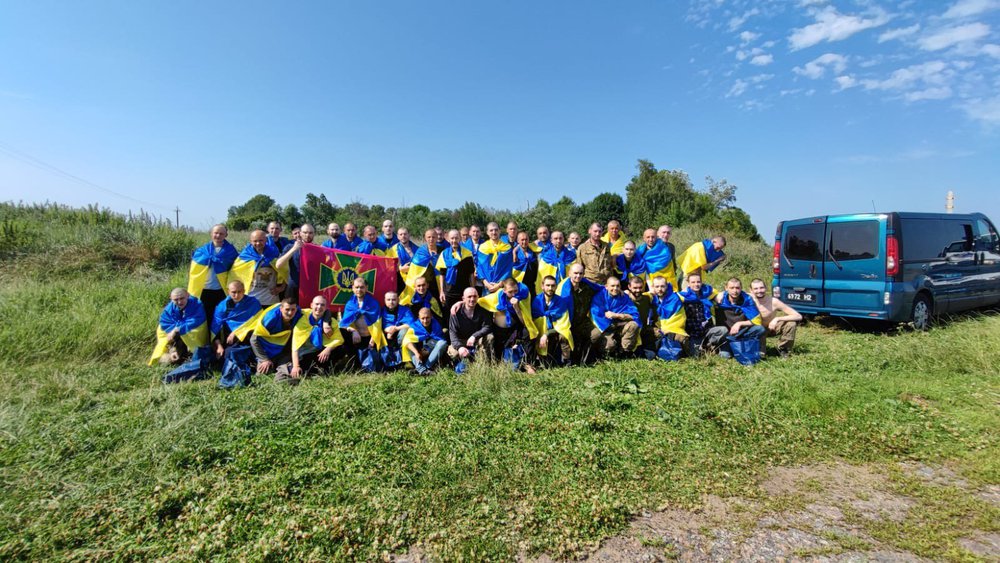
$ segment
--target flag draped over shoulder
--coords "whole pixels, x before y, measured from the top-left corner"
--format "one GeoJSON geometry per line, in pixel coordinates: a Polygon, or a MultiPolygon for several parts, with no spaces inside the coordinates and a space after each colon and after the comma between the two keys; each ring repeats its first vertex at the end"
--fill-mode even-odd
{"type": "Polygon", "coordinates": [[[396,281],[397,259],[343,251],[307,243],[302,245],[300,257],[299,303],[310,303],[316,295],[322,295],[327,299],[330,309],[335,312],[342,311],[347,302],[353,298],[352,287],[355,279],[361,276],[367,283],[368,291],[379,300],[384,300],[384,293],[396,290],[396,281]]]}
{"type": "Polygon", "coordinates": [[[710,284],[703,284],[700,291],[696,292],[690,287],[677,294],[684,303],[697,301],[702,303],[704,309],[704,315],[706,319],[712,318],[712,310],[714,306],[714,300],[718,293],[710,284]]]}
{"type": "Polygon", "coordinates": [[[478,251],[478,247],[485,241],[485,239],[481,239],[477,241],[470,237],[466,240],[460,243],[460,245],[466,248],[475,256],[478,251]]]}
{"type": "Polygon", "coordinates": [[[746,318],[756,325],[762,325],[762,320],[753,298],[748,294],[742,291],[741,296],[742,303],[738,304],[732,302],[728,293],[724,293],[721,302],[718,306],[722,309],[740,310],[746,318]]]}
{"type": "Polygon", "coordinates": [[[609,311],[613,313],[627,314],[631,316],[633,321],[640,323],[640,318],[638,310],[631,298],[624,294],[617,296],[613,296],[601,285],[599,290],[595,288],[595,292],[590,309],[591,319],[595,327],[603,332],[611,326],[612,321],[605,317],[605,313],[609,311]]]}
{"type": "MultiPolygon", "coordinates": [[[[409,305],[415,293],[414,287],[416,280],[422,277],[429,278],[428,271],[435,268],[437,261],[437,253],[433,253],[425,246],[419,248],[414,254],[410,263],[404,283],[405,287],[403,291],[400,295],[400,303],[404,305],[409,305]]],[[[428,282],[432,281],[428,278],[428,282]]]]}
{"type": "Polygon", "coordinates": [[[428,291],[421,295],[414,292],[410,297],[408,305],[411,306],[417,306],[421,308],[429,308],[436,317],[442,317],[442,309],[437,298],[432,295],[430,291],[428,291]]]}
{"type": "Polygon", "coordinates": [[[154,365],[167,351],[169,347],[167,340],[169,333],[176,329],[180,338],[187,347],[189,351],[193,352],[198,348],[208,344],[208,325],[204,309],[200,301],[193,296],[189,296],[187,304],[184,309],[178,308],[172,301],[168,303],[162,312],[157,327],[156,336],[157,340],[152,354],[148,362],[150,366],[154,365]]]}
{"type": "Polygon", "coordinates": [[[251,330],[258,339],[257,342],[264,350],[268,358],[273,358],[279,355],[291,338],[293,329],[302,317],[302,310],[298,309],[288,328],[284,327],[283,319],[281,313],[281,302],[270,306],[257,314],[255,322],[247,322],[234,332],[239,339],[243,339],[251,330]]]}
{"type": "Polygon", "coordinates": [[[269,266],[277,270],[277,284],[285,284],[288,278],[288,263],[284,264],[281,268],[277,268],[275,264],[280,255],[278,249],[272,245],[265,245],[263,253],[258,253],[249,242],[238,256],[229,272],[229,281],[240,280],[245,286],[248,292],[252,285],[254,274],[261,266],[269,266]]]}
{"type": "Polygon", "coordinates": [[[609,244],[610,248],[610,253],[612,256],[616,256],[620,254],[624,251],[624,245],[627,239],[620,233],[617,240],[613,244],[610,242],[610,238],[609,233],[605,233],[601,238],[602,241],[609,244]]]}
{"type": "MultiPolygon", "coordinates": [[[[567,299],[557,294],[552,295],[551,301],[546,302],[544,294],[538,294],[532,302],[532,317],[540,335],[554,330],[568,341],[570,349],[574,348],[570,316],[571,300],[567,305],[567,299]]],[[[542,355],[547,355],[547,350],[539,348],[538,353],[542,355]]]]}
{"type": "Polygon", "coordinates": [[[407,345],[410,344],[416,344],[419,349],[427,340],[446,341],[441,327],[436,319],[431,319],[431,328],[425,327],[418,319],[409,325],[410,329],[404,337],[401,355],[403,362],[412,362],[412,355],[407,345]]]}
{"type": "Polygon", "coordinates": [[[225,324],[231,332],[238,330],[242,326],[255,318],[262,308],[261,304],[254,296],[245,295],[240,301],[234,303],[231,297],[227,297],[216,306],[211,323],[211,337],[217,337],[225,324]],[[233,307],[228,307],[229,303],[233,303],[233,307]]]}
{"type": "Polygon", "coordinates": [[[361,304],[353,294],[346,304],[338,326],[346,329],[361,318],[366,325],[376,348],[380,349],[387,345],[382,326],[382,317],[380,304],[370,293],[366,293],[361,304]]]}
{"type": "Polygon", "coordinates": [[[673,291],[672,287],[668,283],[667,292],[662,298],[653,294],[651,300],[652,308],[656,311],[658,318],[658,326],[663,333],[672,333],[680,335],[687,336],[685,328],[686,316],[682,301],[677,293],[673,291]]]}
{"type": "Polygon", "coordinates": [[[228,280],[228,274],[239,254],[236,248],[229,241],[224,241],[223,245],[217,253],[214,244],[210,242],[198,248],[194,251],[189,269],[189,276],[187,289],[189,294],[200,299],[203,290],[213,271],[217,277],[220,285],[225,290],[228,280]]]}
{"type": "Polygon", "coordinates": [[[533,243],[529,243],[528,251],[517,245],[512,248],[513,257],[512,268],[512,277],[520,283],[523,283],[525,274],[531,264],[537,262],[538,255],[542,250],[533,243]]]}
{"type": "Polygon", "coordinates": [[[399,259],[399,267],[401,268],[411,263],[414,254],[419,248],[411,242],[412,249],[400,242],[398,242],[388,247],[386,253],[386,257],[395,258],[399,259]]]}
{"type": "Polygon", "coordinates": [[[620,254],[615,257],[616,270],[621,274],[620,279],[624,286],[631,277],[637,277],[646,281],[646,264],[643,258],[637,254],[634,255],[631,263],[626,264],[626,259],[624,254],[620,254]]]}
{"type": "Polygon", "coordinates": [[[363,239],[362,242],[357,245],[354,251],[360,254],[364,254],[378,256],[386,256],[388,248],[385,244],[378,240],[374,243],[363,239]]]}
{"type": "MultiPolygon", "coordinates": [[[[678,263],[682,272],[689,273],[715,263],[726,255],[723,251],[715,249],[710,239],[706,239],[698,243],[694,243],[678,256],[678,263]]],[[[706,270],[711,271],[716,266],[713,265],[706,270]]]]}
{"type": "Polygon", "coordinates": [[[466,248],[460,245],[457,257],[455,252],[451,247],[439,253],[437,261],[434,268],[439,271],[444,271],[443,275],[445,283],[449,286],[454,286],[458,281],[458,267],[462,260],[473,260],[473,253],[466,248]]]}
{"type": "Polygon", "coordinates": [[[536,282],[536,294],[542,293],[542,284],[546,276],[553,276],[556,280],[557,284],[561,283],[567,277],[570,265],[576,260],[576,252],[567,246],[558,251],[551,244],[541,252],[538,257],[538,274],[536,282]]]}
{"type": "Polygon", "coordinates": [[[513,257],[510,245],[501,241],[495,242],[488,240],[481,244],[475,256],[476,262],[476,276],[491,283],[498,283],[509,277],[512,277],[513,267],[513,257]]]}
{"type": "Polygon", "coordinates": [[[326,315],[315,318],[311,316],[311,309],[302,309],[300,318],[294,326],[292,338],[292,349],[294,353],[308,341],[317,349],[321,350],[330,346],[337,348],[345,342],[339,327],[334,325],[330,334],[323,334],[323,319],[326,315]]]}
{"type": "MultiPolygon", "coordinates": [[[[488,311],[495,313],[503,313],[506,319],[507,327],[511,326],[512,315],[516,315],[515,307],[502,289],[478,299],[478,304],[488,311]]],[[[533,321],[530,293],[526,285],[518,283],[518,291],[515,296],[518,300],[516,306],[521,313],[520,317],[527,328],[530,338],[535,339],[538,334],[536,325],[533,321]]]]}
{"type": "Polygon", "coordinates": [[[643,256],[647,273],[650,280],[663,276],[669,284],[675,287],[677,286],[677,275],[673,257],[669,246],[658,239],[651,248],[647,248],[643,256]]]}
{"type": "Polygon", "coordinates": [[[410,327],[416,320],[407,306],[398,305],[395,313],[389,311],[389,308],[382,307],[382,326],[383,330],[393,326],[405,325],[410,327]]]}

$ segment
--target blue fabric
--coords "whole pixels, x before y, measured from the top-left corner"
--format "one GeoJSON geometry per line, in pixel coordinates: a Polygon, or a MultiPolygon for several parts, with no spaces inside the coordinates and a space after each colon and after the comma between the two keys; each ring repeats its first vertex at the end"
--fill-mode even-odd
{"type": "Polygon", "coordinates": [[[251,347],[247,345],[239,345],[230,347],[225,350],[222,372],[218,385],[221,389],[230,389],[238,387],[245,387],[250,385],[252,381],[252,372],[251,361],[253,358],[253,353],[251,347]]]}
{"type": "Polygon", "coordinates": [[[638,254],[634,255],[631,263],[626,265],[626,260],[624,254],[620,254],[615,257],[616,268],[621,274],[621,281],[623,285],[627,284],[630,277],[643,277],[646,273],[646,265],[644,259],[638,254]]]}
{"type": "Polygon", "coordinates": [[[483,243],[486,239],[481,239],[475,242],[471,237],[465,241],[461,242],[461,245],[468,249],[475,256],[477,252],[478,245],[483,243]]]}
{"type": "Polygon", "coordinates": [[[372,243],[366,240],[362,240],[361,244],[358,244],[354,251],[355,252],[363,254],[374,255],[374,250],[378,250],[384,253],[389,248],[379,241],[372,243]]]}
{"type": "Polygon", "coordinates": [[[357,353],[361,371],[368,373],[374,373],[382,371],[382,364],[379,350],[369,347],[364,347],[366,348],[359,349],[357,353]]]}
{"type": "Polygon", "coordinates": [[[189,296],[188,301],[184,309],[178,308],[172,301],[167,304],[161,314],[159,321],[159,326],[164,332],[168,333],[177,328],[180,335],[185,335],[197,328],[202,324],[206,322],[206,315],[200,300],[193,296],[189,296]]]}
{"type": "Polygon", "coordinates": [[[707,263],[706,271],[713,271],[717,264],[713,265],[713,262],[725,256],[724,252],[720,250],[716,250],[711,240],[709,238],[702,241],[705,252],[707,263]]]}
{"type": "Polygon", "coordinates": [[[260,311],[262,307],[258,300],[254,297],[249,295],[245,295],[231,310],[227,308],[228,304],[232,302],[232,298],[228,296],[217,306],[214,312],[211,327],[211,332],[214,336],[219,334],[224,323],[227,325],[230,331],[235,330],[251,319],[260,311]]]}
{"type": "Polygon", "coordinates": [[[381,360],[384,370],[393,370],[398,368],[403,364],[400,348],[393,344],[383,347],[380,351],[381,360]]]}
{"type": "Polygon", "coordinates": [[[382,308],[382,326],[383,330],[393,326],[399,326],[403,325],[410,326],[416,322],[410,310],[407,306],[402,306],[398,305],[395,312],[391,312],[388,308],[382,308]]]}
{"type": "Polygon", "coordinates": [[[742,365],[753,365],[761,361],[760,352],[760,342],[759,337],[741,337],[741,335],[728,336],[730,350],[734,358],[742,365]]]}
{"type": "Polygon", "coordinates": [[[657,357],[665,361],[673,361],[677,360],[681,357],[683,350],[683,345],[678,341],[665,336],[660,339],[660,342],[657,351],[657,357]]]}
{"type": "Polygon", "coordinates": [[[192,359],[186,362],[164,375],[162,382],[167,384],[201,380],[208,377],[208,372],[213,356],[210,346],[203,346],[198,348],[194,351],[192,359]]]}
{"type": "Polygon", "coordinates": [[[390,248],[400,242],[396,234],[392,234],[390,241],[386,239],[384,233],[378,235],[378,242],[381,243],[384,248],[390,248]]]}
{"type": "Polygon", "coordinates": [[[363,299],[363,304],[359,305],[356,297],[352,295],[346,303],[339,325],[342,328],[346,328],[352,325],[356,321],[359,316],[363,316],[367,325],[372,326],[376,324],[381,318],[381,308],[376,300],[370,293],[366,293],[363,299]]]}
{"type": "MultiPolygon", "coordinates": [[[[514,306],[512,306],[510,300],[505,291],[501,289],[498,294],[498,300],[496,310],[505,314],[505,319],[508,327],[513,326],[514,322],[511,316],[517,314],[514,310],[514,306]]],[[[530,298],[529,290],[525,284],[519,282],[518,287],[518,291],[515,297],[519,302],[530,298]]],[[[525,323],[531,322],[531,319],[524,319],[525,323]]]]}
{"type": "Polygon", "coordinates": [[[258,253],[249,242],[244,248],[239,255],[239,259],[249,262],[255,262],[254,271],[258,269],[263,265],[271,264],[273,266],[272,262],[279,258],[279,250],[273,244],[266,244],[263,253],[258,253]]]}
{"type": "Polygon", "coordinates": [[[412,261],[414,254],[420,249],[417,245],[411,241],[410,241],[408,245],[404,245],[403,243],[399,242],[392,246],[399,261],[399,268],[407,265],[412,261]]]}
{"type": "Polygon", "coordinates": [[[516,346],[512,347],[508,347],[503,350],[503,362],[508,364],[515,371],[519,370],[524,356],[524,349],[520,346],[516,346]]]}
{"type": "Polygon", "coordinates": [[[752,297],[745,292],[741,292],[741,304],[732,303],[728,293],[724,293],[721,303],[718,306],[722,309],[726,309],[739,310],[743,313],[747,320],[752,320],[760,316],[760,314],[752,297]]]}
{"type": "Polygon", "coordinates": [[[210,265],[213,272],[217,275],[221,273],[228,272],[231,268],[239,253],[235,247],[227,241],[225,241],[219,252],[215,252],[214,244],[210,242],[196,249],[193,254],[192,260],[201,265],[210,265]]]}
{"type": "Polygon", "coordinates": [[[613,296],[602,286],[598,286],[601,290],[596,291],[592,301],[590,311],[592,321],[597,328],[603,332],[611,326],[612,322],[604,316],[606,312],[610,312],[630,315],[635,323],[641,323],[638,310],[633,301],[628,296],[623,293],[617,297],[613,296]]]}
{"type": "Polygon", "coordinates": [[[460,246],[458,253],[459,253],[459,257],[454,257],[455,251],[449,247],[449,248],[442,252],[440,256],[443,260],[446,267],[444,278],[445,283],[449,286],[454,286],[458,280],[458,266],[461,262],[463,258],[461,251],[463,247],[460,246]]]}
{"type": "Polygon", "coordinates": [[[714,304],[710,297],[714,290],[709,284],[705,283],[702,287],[701,291],[696,293],[690,286],[678,294],[685,302],[699,301],[703,304],[705,318],[709,320],[712,316],[712,309],[714,304]]]}
{"type": "Polygon", "coordinates": [[[431,321],[431,326],[429,329],[420,322],[416,322],[409,328],[417,339],[419,344],[424,344],[427,340],[446,341],[440,325],[437,320],[432,318],[431,321]]]}

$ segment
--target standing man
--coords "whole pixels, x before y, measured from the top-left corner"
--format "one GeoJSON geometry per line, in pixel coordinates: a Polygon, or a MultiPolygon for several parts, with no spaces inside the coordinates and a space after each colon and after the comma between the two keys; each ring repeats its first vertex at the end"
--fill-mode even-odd
{"type": "Polygon", "coordinates": [[[584,277],[600,285],[604,284],[613,273],[613,257],[608,244],[602,240],[601,234],[602,230],[601,225],[595,222],[590,227],[588,231],[589,237],[587,241],[583,242],[577,250],[577,262],[584,267],[584,277]]]}
{"type": "Polygon", "coordinates": [[[609,245],[612,256],[616,256],[622,253],[625,239],[622,235],[620,222],[616,220],[610,220],[607,226],[607,233],[600,239],[609,245]]]}
{"type": "Polygon", "coordinates": [[[189,294],[199,299],[205,308],[206,313],[210,314],[214,309],[225,297],[224,288],[228,280],[228,273],[240,253],[232,244],[227,241],[228,229],[224,224],[216,224],[211,231],[211,241],[195,250],[190,264],[187,290],[189,294]]]}
{"type": "Polygon", "coordinates": [[[539,247],[543,252],[550,244],[550,232],[549,228],[545,225],[540,225],[536,231],[536,238],[535,245],[539,247]]]}
{"type": "Polygon", "coordinates": [[[492,222],[487,225],[488,240],[480,245],[475,256],[477,281],[481,281],[487,294],[499,291],[505,279],[511,277],[513,272],[513,259],[511,246],[500,239],[499,224],[492,222]]]}
{"type": "Polygon", "coordinates": [[[578,250],[582,242],[582,239],[579,233],[572,231],[568,236],[568,245],[574,252],[578,250]]]}
{"type": "Polygon", "coordinates": [[[254,297],[265,307],[275,304],[280,300],[279,294],[285,289],[288,273],[287,264],[278,267],[279,252],[277,248],[267,242],[266,234],[260,230],[256,230],[251,233],[250,241],[242,251],[235,261],[228,275],[229,280],[239,279],[249,288],[248,294],[254,297]]]}
{"type": "Polygon", "coordinates": [[[643,235],[643,244],[637,246],[637,254],[640,256],[644,256],[646,252],[654,246],[657,239],[656,233],[657,233],[656,229],[649,228],[644,230],[643,235]]]}
{"type": "Polygon", "coordinates": [[[387,249],[391,247],[399,242],[396,231],[395,232],[393,221],[390,219],[386,219],[382,222],[381,233],[378,238],[379,242],[387,249]]]}
{"type": "Polygon", "coordinates": [[[656,236],[650,245],[648,237],[649,229],[644,234],[644,240],[647,240],[646,247],[643,256],[649,278],[662,277],[675,288],[679,287],[677,280],[676,253],[674,245],[669,240],[673,230],[667,225],[663,225],[656,232],[656,236]]]}
{"type": "Polygon", "coordinates": [[[357,228],[355,224],[351,222],[346,222],[343,228],[343,234],[338,238],[334,248],[347,251],[355,252],[357,248],[361,243],[363,239],[357,235],[357,228]]]}
{"type": "Polygon", "coordinates": [[[516,245],[516,238],[518,231],[518,224],[514,221],[510,221],[506,226],[506,233],[500,236],[500,240],[506,243],[512,247],[516,245]]]}
{"type": "Polygon", "coordinates": [[[647,274],[646,269],[646,264],[643,258],[637,254],[635,242],[627,241],[623,244],[623,252],[615,257],[615,267],[617,275],[622,279],[638,278],[645,284],[647,274]]]}
{"type": "Polygon", "coordinates": [[[768,287],[762,279],[757,278],[751,281],[751,294],[762,319],[762,326],[766,327],[766,332],[761,338],[761,355],[765,353],[766,337],[774,335],[778,337],[777,351],[782,358],[788,357],[793,347],[798,323],[802,321],[802,315],[790,306],[784,303],[779,299],[769,295],[768,287]]]}
{"type": "Polygon", "coordinates": [[[485,240],[482,236],[482,232],[480,226],[473,224],[468,228],[468,238],[461,243],[472,252],[473,256],[477,253],[479,247],[485,240]]]}
{"type": "MultiPolygon", "coordinates": [[[[474,287],[475,267],[472,252],[465,247],[461,245],[460,234],[458,230],[452,229],[448,233],[449,248],[439,254],[436,265],[437,284],[440,289],[440,301],[444,308],[444,314],[446,319],[453,305],[461,301],[466,288],[474,287]]],[[[443,323],[447,326],[447,320],[443,323]]]]}
{"type": "Polygon", "coordinates": [[[542,279],[546,276],[552,276],[556,281],[557,286],[567,277],[569,268],[576,258],[576,252],[564,245],[564,237],[562,231],[556,231],[551,234],[550,244],[538,255],[538,282],[536,286],[536,294],[541,292],[542,279]]]}
{"type": "Polygon", "coordinates": [[[285,237],[280,236],[283,230],[282,225],[279,221],[271,221],[267,226],[267,243],[275,247],[279,252],[282,252],[287,244],[289,244],[289,240],[285,237]]]}
{"type": "Polygon", "coordinates": [[[376,256],[385,256],[387,248],[378,238],[376,234],[376,230],[374,226],[369,225],[364,227],[363,232],[362,240],[357,246],[354,251],[358,253],[376,256]]]}
{"type": "Polygon", "coordinates": [[[595,291],[592,285],[584,277],[584,267],[577,263],[569,267],[569,276],[557,286],[557,293],[567,301],[570,311],[572,337],[575,343],[575,347],[573,352],[572,363],[579,365],[589,362],[590,335],[593,324],[590,319],[590,308],[595,291]]]}
{"type": "Polygon", "coordinates": [[[328,248],[337,248],[337,243],[341,236],[341,229],[338,223],[332,222],[328,224],[327,233],[329,238],[321,244],[322,246],[328,248]]]}
{"type": "Polygon", "coordinates": [[[522,231],[517,234],[517,244],[513,249],[513,264],[512,269],[513,277],[520,283],[526,284],[533,297],[536,293],[535,289],[538,275],[538,253],[542,251],[539,247],[529,242],[529,237],[526,232],[522,231]]]}
{"type": "Polygon", "coordinates": [[[276,264],[279,269],[287,265],[289,273],[286,295],[292,297],[298,297],[300,262],[301,249],[304,244],[309,244],[313,243],[315,235],[315,229],[311,224],[305,223],[300,227],[299,236],[287,249],[285,253],[279,258],[276,264]]]}
{"type": "Polygon", "coordinates": [[[414,294],[417,280],[423,277],[429,286],[437,284],[435,270],[438,259],[438,248],[436,231],[432,228],[426,230],[424,234],[425,246],[419,248],[414,254],[408,266],[405,281],[405,286],[400,296],[400,303],[404,305],[410,305],[414,294]]]}

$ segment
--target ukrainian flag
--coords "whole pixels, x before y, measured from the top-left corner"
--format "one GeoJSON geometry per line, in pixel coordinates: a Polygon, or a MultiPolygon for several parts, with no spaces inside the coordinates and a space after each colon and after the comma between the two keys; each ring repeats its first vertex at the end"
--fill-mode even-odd
{"type": "Polygon", "coordinates": [[[378,240],[374,243],[364,240],[358,244],[354,252],[362,254],[372,255],[382,257],[386,256],[388,248],[385,244],[378,240]]]}
{"type": "Polygon", "coordinates": [[[674,287],[678,287],[677,280],[677,275],[674,257],[671,252],[669,246],[658,239],[653,247],[647,249],[643,256],[649,281],[661,276],[674,287]]]}
{"type": "Polygon", "coordinates": [[[226,240],[220,250],[216,253],[214,244],[210,242],[198,248],[194,251],[189,269],[189,277],[187,290],[190,295],[200,299],[204,287],[213,271],[217,277],[220,285],[225,291],[228,280],[228,274],[239,254],[235,247],[226,240]]]}
{"type": "Polygon", "coordinates": [[[501,241],[495,242],[488,240],[481,244],[475,256],[477,277],[492,283],[498,283],[509,277],[512,277],[513,269],[513,257],[510,245],[501,241]]]}
{"type": "Polygon", "coordinates": [[[652,306],[657,313],[658,319],[658,326],[663,334],[672,333],[684,336],[688,336],[685,329],[686,316],[682,301],[676,292],[668,284],[667,292],[663,298],[653,295],[651,299],[652,306]]]}
{"type": "Polygon", "coordinates": [[[512,277],[520,283],[523,283],[525,274],[531,263],[537,261],[537,257],[541,250],[538,246],[533,243],[529,243],[527,252],[519,246],[513,247],[512,277]]]}
{"type": "Polygon", "coordinates": [[[408,305],[414,306],[425,307],[431,310],[436,317],[441,318],[442,316],[442,309],[437,298],[432,295],[430,291],[428,291],[422,296],[414,292],[408,299],[408,305]]]}
{"type": "Polygon", "coordinates": [[[762,320],[759,312],[753,299],[748,293],[741,292],[742,304],[736,304],[731,301],[728,293],[724,293],[721,303],[718,306],[722,309],[740,310],[748,320],[749,320],[755,325],[762,325],[762,320]]]}
{"type": "Polygon", "coordinates": [[[315,320],[311,315],[311,309],[302,309],[300,318],[293,328],[292,347],[293,353],[298,351],[308,340],[316,349],[321,350],[329,346],[338,347],[344,343],[344,338],[338,326],[333,326],[331,334],[327,335],[323,333],[323,316],[315,320]]]}
{"type": "Polygon", "coordinates": [[[216,308],[214,312],[211,324],[211,334],[213,338],[218,336],[224,324],[228,326],[230,331],[236,331],[245,324],[253,321],[262,308],[261,303],[254,297],[249,295],[245,295],[240,301],[234,304],[233,308],[229,309],[227,305],[232,302],[232,298],[227,296],[216,308]]]}
{"type": "Polygon", "coordinates": [[[420,247],[414,254],[410,262],[406,277],[404,281],[406,286],[400,296],[400,304],[409,306],[415,293],[414,289],[415,281],[421,277],[428,277],[429,285],[431,280],[427,275],[428,270],[432,270],[436,265],[437,261],[434,254],[431,253],[426,246],[420,247]]]}
{"type": "MultiPolygon", "coordinates": [[[[545,295],[539,293],[532,302],[532,316],[539,335],[544,334],[554,330],[569,342],[571,350],[574,346],[570,316],[571,300],[567,305],[567,299],[557,294],[553,295],[550,302],[545,302],[545,295]]],[[[547,349],[538,348],[537,352],[541,355],[547,355],[547,349]]]]}
{"type": "Polygon", "coordinates": [[[293,329],[298,323],[302,315],[301,308],[297,311],[290,324],[290,328],[284,328],[280,307],[281,303],[270,306],[257,314],[256,319],[246,323],[234,332],[240,340],[244,339],[251,330],[258,338],[258,342],[264,350],[268,358],[274,358],[280,354],[291,337],[293,329]]]}
{"type": "Polygon", "coordinates": [[[623,286],[627,285],[628,281],[631,277],[637,277],[645,281],[647,276],[647,268],[646,263],[642,257],[637,254],[634,255],[631,263],[626,265],[624,254],[620,254],[615,257],[615,267],[623,286]]]}
{"type": "Polygon", "coordinates": [[[272,245],[266,245],[263,254],[258,253],[249,242],[236,259],[229,273],[229,281],[238,280],[242,282],[249,292],[252,285],[254,273],[262,266],[270,266],[277,270],[277,284],[285,284],[288,278],[288,262],[278,269],[275,264],[280,255],[278,250],[272,245]]]}
{"type": "Polygon", "coordinates": [[[366,322],[372,340],[378,350],[387,345],[382,326],[381,308],[378,302],[370,293],[366,293],[363,299],[363,303],[359,304],[357,298],[353,295],[346,304],[339,325],[342,329],[348,327],[361,318],[366,322]]]}
{"type": "Polygon", "coordinates": [[[622,233],[620,233],[618,238],[613,244],[610,242],[609,233],[605,233],[601,238],[602,241],[611,245],[610,252],[612,256],[616,256],[623,253],[625,243],[626,239],[622,233]]]}
{"type": "Polygon", "coordinates": [[[395,258],[399,259],[399,267],[401,268],[411,263],[413,257],[416,251],[419,250],[419,247],[412,251],[400,242],[398,242],[388,247],[386,254],[385,252],[386,257],[395,258]]]}
{"type": "Polygon", "coordinates": [[[542,282],[546,276],[551,276],[555,278],[558,286],[568,275],[568,270],[572,262],[576,260],[576,253],[573,249],[566,247],[559,251],[556,251],[554,245],[550,245],[540,253],[538,260],[538,274],[536,282],[536,294],[542,294],[542,282]]]}
{"type": "Polygon", "coordinates": [[[192,353],[199,347],[207,345],[209,341],[208,326],[203,306],[195,296],[189,296],[187,305],[182,311],[172,301],[168,303],[161,314],[157,327],[156,335],[157,339],[153,352],[147,364],[153,366],[167,351],[170,345],[167,341],[168,335],[173,329],[178,329],[180,338],[192,353]]]}
{"type": "Polygon", "coordinates": [[[610,312],[630,315],[635,322],[641,325],[640,315],[632,299],[626,295],[612,296],[606,289],[602,288],[596,291],[590,309],[591,319],[595,327],[603,332],[611,326],[612,321],[604,316],[605,312],[610,312]]]}
{"type": "MultiPolygon", "coordinates": [[[[511,326],[511,315],[516,315],[514,308],[505,292],[501,289],[478,299],[478,304],[485,309],[494,313],[504,313],[507,322],[507,326],[511,326]]],[[[532,308],[529,289],[523,284],[518,283],[518,291],[515,296],[518,300],[517,307],[521,314],[520,317],[523,321],[529,333],[530,338],[535,339],[538,335],[538,330],[532,316],[532,308]]]]}
{"type": "Polygon", "coordinates": [[[695,293],[690,286],[678,294],[679,298],[684,302],[695,301],[700,301],[704,308],[704,315],[706,319],[712,319],[712,310],[715,304],[714,301],[719,292],[714,289],[710,284],[703,284],[700,292],[695,293]]]}
{"type": "MultiPolygon", "coordinates": [[[[678,261],[681,271],[685,273],[689,273],[697,270],[714,263],[721,258],[725,257],[725,253],[720,250],[716,250],[710,239],[706,239],[698,243],[694,243],[678,256],[678,261]]],[[[705,271],[710,271],[715,268],[713,266],[705,271]]]]}
{"type": "Polygon", "coordinates": [[[450,286],[456,285],[458,279],[458,266],[465,259],[473,260],[473,253],[465,247],[460,245],[457,254],[451,247],[439,253],[435,268],[439,272],[444,271],[444,281],[450,286]]]}
{"type": "Polygon", "coordinates": [[[402,362],[412,362],[412,357],[407,344],[416,344],[418,348],[429,339],[440,341],[446,341],[440,325],[436,319],[431,319],[431,329],[426,328],[418,319],[409,325],[410,329],[405,335],[403,341],[403,345],[401,349],[402,362]]]}

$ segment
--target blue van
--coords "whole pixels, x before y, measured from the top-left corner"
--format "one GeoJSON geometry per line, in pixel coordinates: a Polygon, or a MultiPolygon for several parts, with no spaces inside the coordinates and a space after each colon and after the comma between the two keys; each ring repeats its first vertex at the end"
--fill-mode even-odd
{"type": "Polygon", "coordinates": [[[780,222],[777,228],[773,258],[773,294],[803,313],[865,318],[896,322],[912,322],[915,328],[927,329],[934,316],[1000,303],[1000,238],[992,222],[983,214],[946,214],[893,212],[822,216],[780,222]]]}

